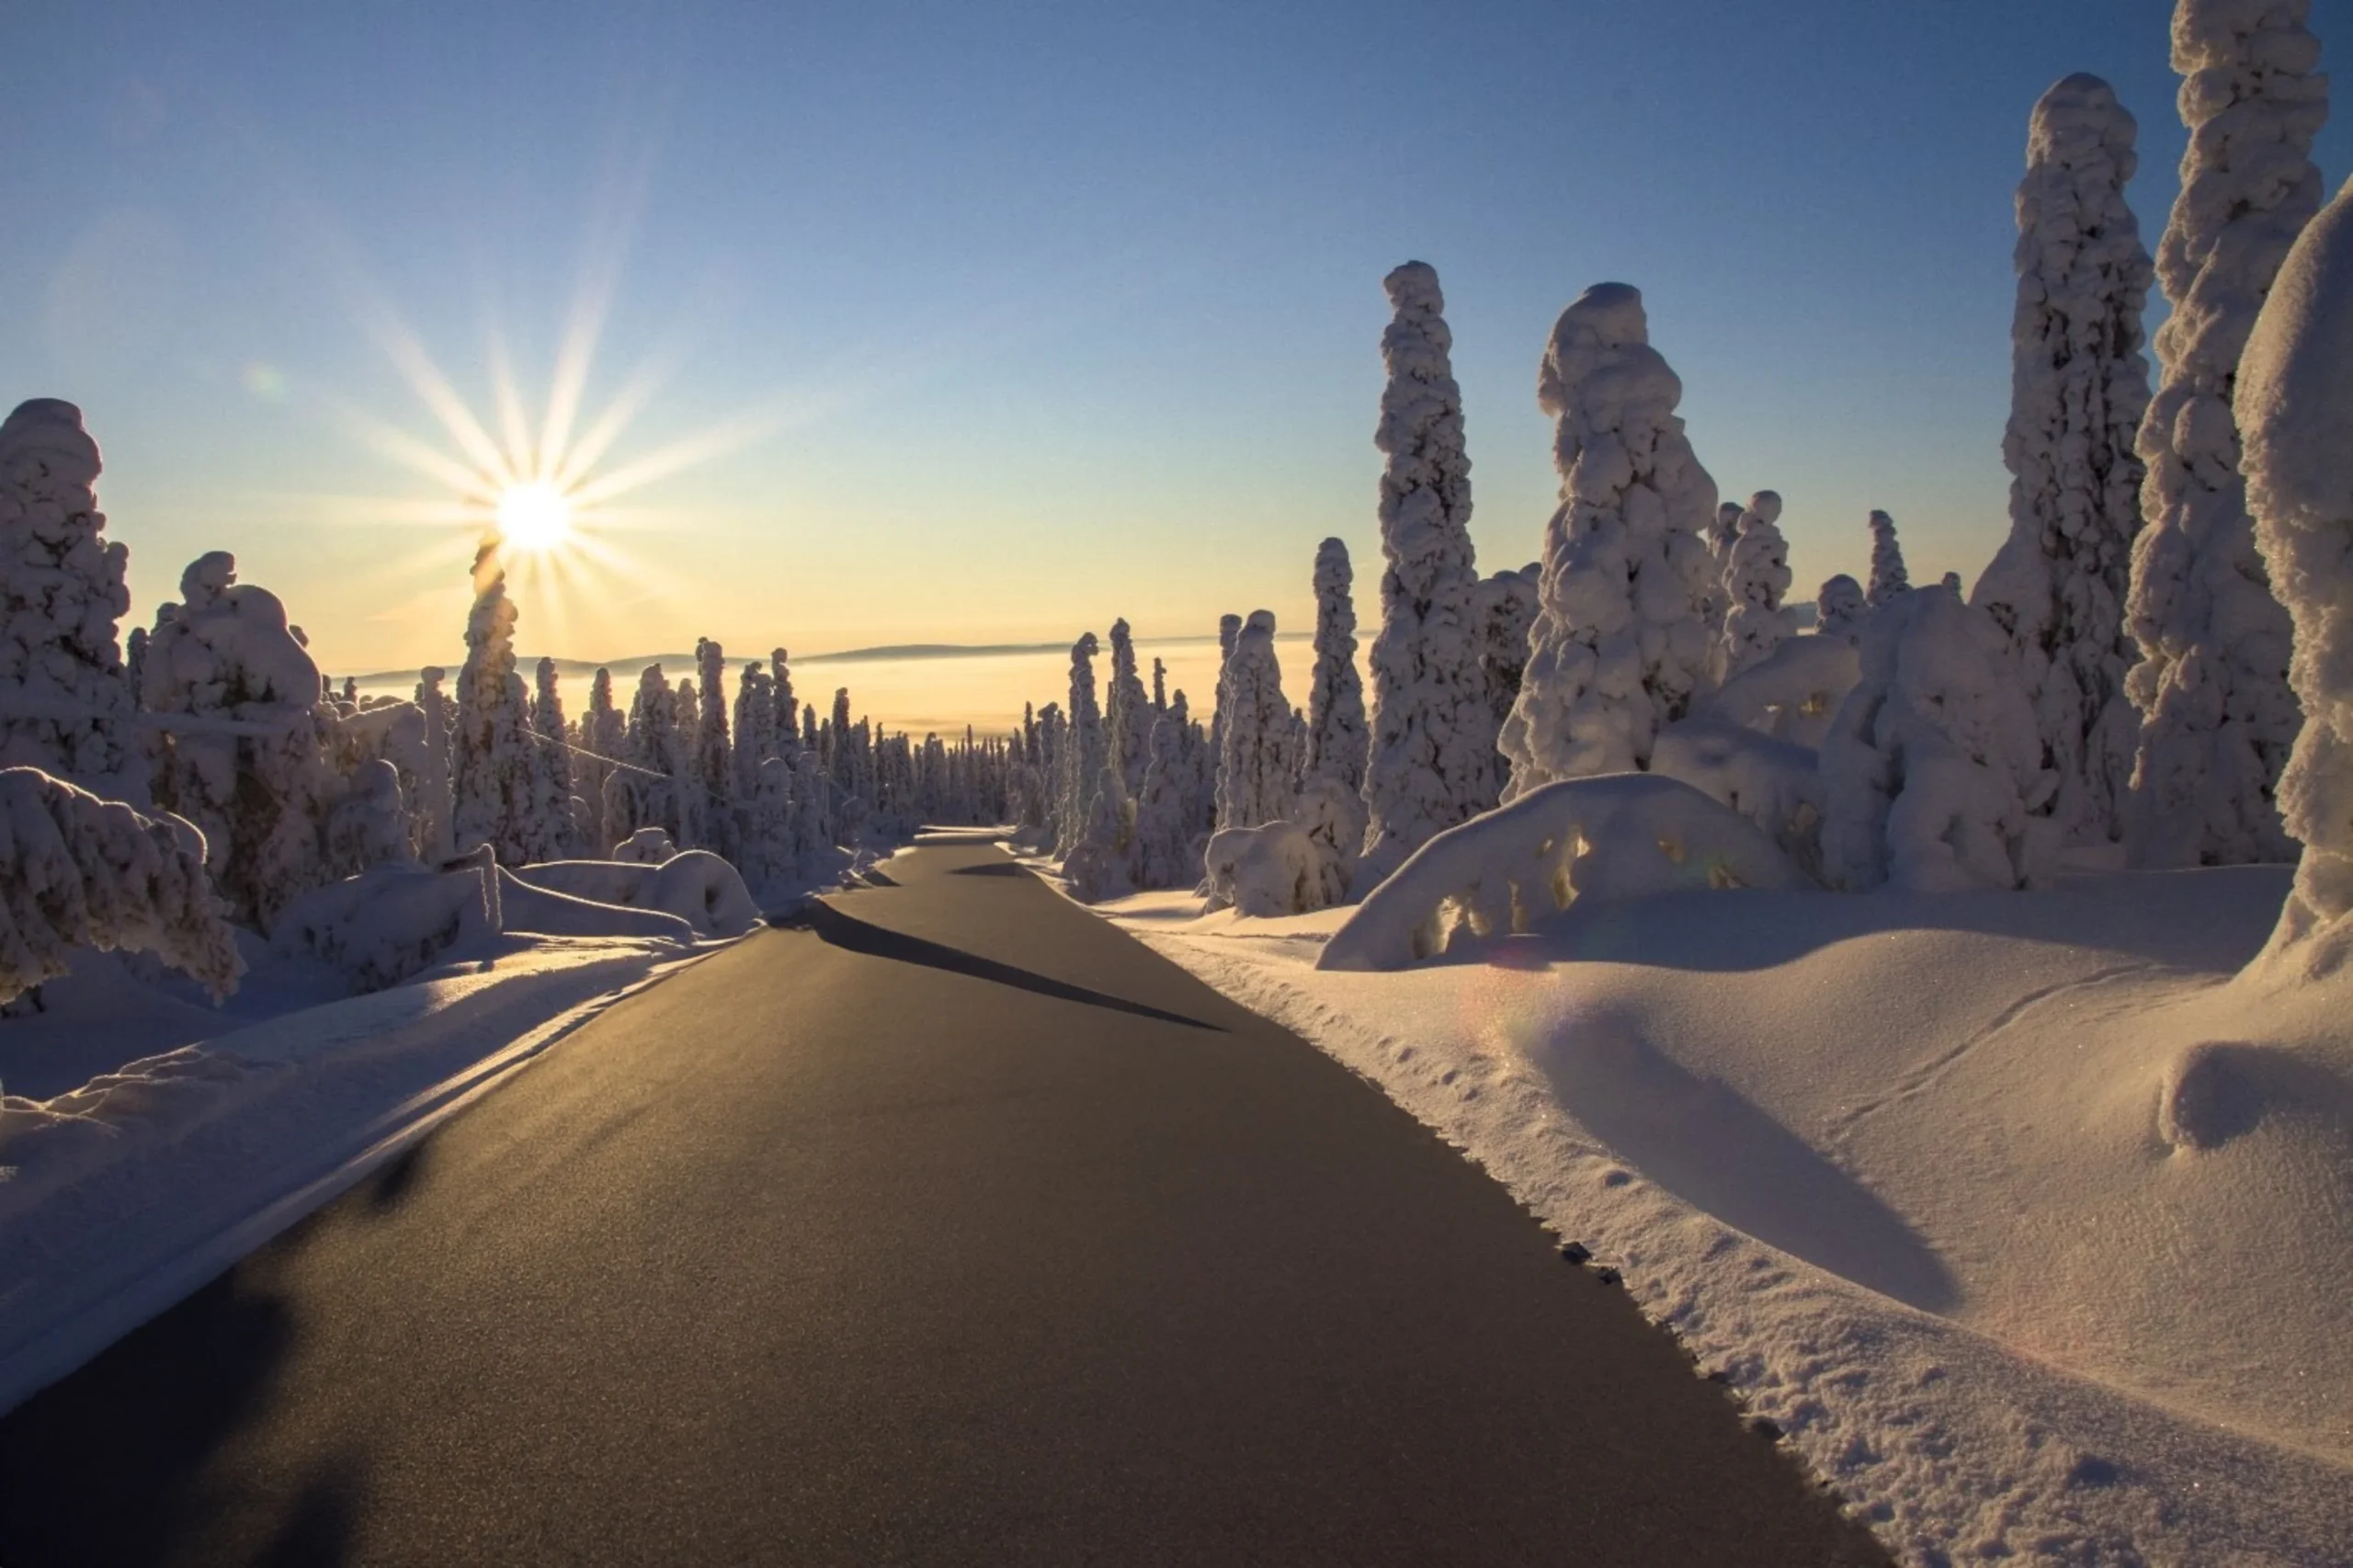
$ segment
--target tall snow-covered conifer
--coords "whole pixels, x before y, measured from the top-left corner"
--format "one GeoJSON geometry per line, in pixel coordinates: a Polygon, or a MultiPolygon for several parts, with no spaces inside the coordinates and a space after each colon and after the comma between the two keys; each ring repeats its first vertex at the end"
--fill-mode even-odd
{"type": "Polygon", "coordinates": [[[1220,708],[1227,713],[1218,775],[1217,825],[1220,830],[1252,827],[1289,816],[1293,803],[1296,772],[1291,710],[1281,690],[1279,665],[1274,644],[1276,620],[1272,612],[1262,609],[1249,615],[1229,662],[1220,708]]]}
{"type": "Polygon", "coordinates": [[[2301,234],[2278,272],[2238,367],[2234,407],[2244,447],[2246,495],[2269,576],[2295,628],[2291,676],[2304,720],[2277,791],[2285,829],[2303,845],[2293,885],[2273,939],[2273,950],[2298,978],[2342,971],[2353,954],[2353,181],[2301,234]]]}
{"type": "Polygon", "coordinates": [[[1872,541],[1867,600],[1872,609],[1884,605],[1894,596],[1910,589],[1908,574],[1893,519],[1885,510],[1871,510],[1868,521],[1872,541]]]}
{"type": "Polygon", "coordinates": [[[1092,631],[1083,633],[1071,649],[1068,733],[1060,766],[1057,855],[1067,857],[1086,829],[1095,795],[1100,786],[1107,748],[1093,664],[1100,645],[1092,631]]]}
{"type": "Polygon", "coordinates": [[[1106,707],[1108,761],[1120,781],[1123,795],[1131,800],[1141,790],[1147,757],[1152,716],[1140,677],[1130,625],[1123,618],[1115,619],[1109,631],[1110,668],[1106,707]]]}
{"type": "Polygon", "coordinates": [[[459,854],[490,844],[501,864],[517,865],[545,858],[551,826],[539,818],[525,688],[514,665],[513,633],[517,617],[494,540],[485,540],[477,551],[473,571],[475,596],[466,631],[468,653],[459,676],[452,752],[453,833],[459,854]]]}
{"type": "Polygon", "coordinates": [[[1381,622],[1371,647],[1372,733],[1365,790],[1369,819],[1364,857],[1364,886],[1384,878],[1426,840],[1495,803],[1494,727],[1480,663],[1484,633],[1476,615],[1477,573],[1469,527],[1472,494],[1461,392],[1450,369],[1451,337],[1436,272],[1424,263],[1409,261],[1383,279],[1394,314],[1381,344],[1388,376],[1374,444],[1387,457],[1379,489],[1379,518],[1385,567],[1381,580],[1381,622]]]}
{"type": "Polygon", "coordinates": [[[1657,730],[1681,717],[1707,679],[1711,654],[1707,633],[1708,524],[1718,507],[1714,482],[1695,458],[1676,409],[1681,382],[1647,339],[1647,322],[1638,290],[1605,282],[1586,290],[1558,319],[1540,370],[1538,403],[1556,419],[1555,465],[1562,477],[1562,501],[1547,528],[1539,610],[1518,698],[1498,743],[1511,764],[1511,799],[1562,778],[1646,768],[1657,730]]]}
{"type": "Polygon", "coordinates": [[[2122,623],[2143,472],[2133,443],[2149,399],[2141,319],[2152,269],[2123,190],[2135,167],[2135,122],[2102,79],[2079,73],[2059,81],[2038,100],[2030,119],[2026,174],[2017,192],[2018,282],[2013,328],[2013,403],[2003,451],[2012,476],[2009,537],[1978,582],[1971,601],[2002,624],[2020,662],[2058,792],[2046,809],[2066,841],[2097,845],[2115,841],[2131,771],[2137,720],[2124,689],[2125,672],[2138,653],[2122,623]]]}
{"type": "Polygon", "coordinates": [[[1315,657],[1311,681],[1296,818],[1336,869],[1335,883],[1344,889],[1351,885],[1368,823],[1362,792],[1369,757],[1369,734],[1358,665],[1351,564],[1344,541],[1334,537],[1324,540],[1315,558],[1313,583],[1317,608],[1313,642],[1315,657]]]}
{"type": "Polygon", "coordinates": [[[697,649],[699,690],[702,697],[695,739],[695,774],[705,818],[701,846],[727,857],[733,854],[735,783],[725,685],[725,661],[722,644],[710,639],[699,639],[697,649]]]}
{"type": "Polygon", "coordinates": [[[2247,508],[2232,402],[2239,358],[2283,257],[2320,203],[2320,178],[2309,153],[2327,110],[2326,78],[2313,72],[2320,46],[2304,26],[2309,0],[2178,0],[2173,21],[2173,64],[2183,78],[2177,102],[2189,132],[2177,197],[2157,250],[2156,273],[2173,311],[2155,335],[2161,384],[2138,430],[2138,455],[2148,467],[2141,500],[2146,525],[2134,545],[2127,624],[2143,655],[2126,683],[2142,719],[2125,839],[2136,863],[2159,867],[2286,860],[2295,852],[2279,822],[2275,792],[2302,719],[2288,677],[2291,636],[2289,613],[2273,596],[2247,508]]]}
{"type": "Polygon", "coordinates": [[[129,607],[126,546],[107,540],[94,487],[101,467],[97,446],[84,429],[79,408],[58,399],[34,399],[19,404],[0,426],[0,767],[30,766],[107,796],[144,803],[147,797],[143,754],[132,733],[134,697],[125,675],[118,637],[119,621],[129,607]]]}
{"type": "Polygon", "coordinates": [[[1727,608],[1723,630],[1722,671],[1726,679],[1762,661],[1796,629],[1782,602],[1793,577],[1787,562],[1787,541],[1777,525],[1783,506],[1778,492],[1756,492],[1739,517],[1736,535],[1724,566],[1723,597],[1727,608]]]}

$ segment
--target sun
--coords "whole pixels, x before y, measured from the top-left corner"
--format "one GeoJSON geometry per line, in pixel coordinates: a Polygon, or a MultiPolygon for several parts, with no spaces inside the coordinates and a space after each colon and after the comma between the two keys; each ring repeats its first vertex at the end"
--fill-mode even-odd
{"type": "Polygon", "coordinates": [[[508,484],[500,494],[496,510],[497,529],[502,541],[515,550],[525,551],[550,551],[563,547],[574,537],[573,506],[569,497],[555,484],[543,479],[508,484]]]}

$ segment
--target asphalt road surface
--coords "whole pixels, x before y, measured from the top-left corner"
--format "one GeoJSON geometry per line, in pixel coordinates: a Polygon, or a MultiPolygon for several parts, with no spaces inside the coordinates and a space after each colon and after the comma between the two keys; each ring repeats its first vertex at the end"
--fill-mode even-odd
{"type": "Polygon", "coordinates": [[[898,885],[837,895],[608,1011],[392,1165],[0,1423],[0,1565],[97,1564],[1290,1563],[1837,1564],[1886,1560],[1617,1290],[1569,1264],[1503,1189],[1359,1079],[1057,895],[989,846],[921,847],[886,868],[898,885]]]}

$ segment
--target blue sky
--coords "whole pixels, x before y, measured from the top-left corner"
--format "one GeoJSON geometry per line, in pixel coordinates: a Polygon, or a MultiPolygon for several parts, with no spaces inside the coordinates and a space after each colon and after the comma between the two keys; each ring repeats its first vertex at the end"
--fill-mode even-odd
{"type": "MultiPolygon", "coordinates": [[[[608,453],[606,470],[719,430],[700,460],[631,493],[602,531],[608,565],[522,575],[523,644],[533,651],[610,657],[718,635],[733,648],[1065,637],[1124,613],[1144,636],[1190,632],[1261,604],[1299,623],[1317,540],[1348,540],[1371,615],[1381,274],[1410,256],[1439,268],[1464,386],[1483,566],[1532,559],[1555,487],[1533,374],[1552,319],[1586,284],[1613,278],[1643,288],[1698,451],[1727,495],[1780,489],[1801,589],[1864,562],[1866,508],[1895,513],[1917,575],[1980,567],[2003,531],[2012,203],[2033,98],[2071,70],[2107,75],[2143,126],[2134,205],[2154,247],[2181,153],[2163,4],[1919,0],[1900,4],[1260,4],[1249,5],[48,6],[12,21],[0,92],[15,209],[0,235],[0,395],[78,401],[108,457],[101,500],[131,553],[140,619],[200,551],[233,549],[247,579],[277,589],[337,671],[453,657],[466,600],[467,531],[401,520],[448,491],[358,437],[369,417],[459,455],[383,345],[404,335],[494,426],[492,336],[504,340],[534,423],[585,282],[609,281],[584,405],[591,415],[651,362],[671,371],[608,453]]],[[[2347,138],[2332,125],[2316,153],[2331,188],[2347,172],[2347,138]]],[[[2312,24],[2328,46],[2353,6],[2321,0],[2312,24]]]]}

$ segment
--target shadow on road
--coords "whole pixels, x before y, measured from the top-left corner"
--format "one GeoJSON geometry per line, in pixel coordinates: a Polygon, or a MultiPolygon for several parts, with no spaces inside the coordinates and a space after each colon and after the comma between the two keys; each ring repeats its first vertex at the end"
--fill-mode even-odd
{"type": "Polygon", "coordinates": [[[863,922],[821,901],[813,900],[794,910],[767,916],[768,924],[779,929],[811,931],[830,945],[861,954],[943,970],[1063,1000],[1202,1029],[1225,1032],[1222,1027],[1155,1007],[1059,981],[960,949],[863,922]]]}
{"type": "Polygon", "coordinates": [[[1009,862],[1000,863],[985,863],[954,869],[949,874],[960,876],[977,876],[1007,878],[1027,876],[1030,874],[1024,867],[1009,862]]]}

